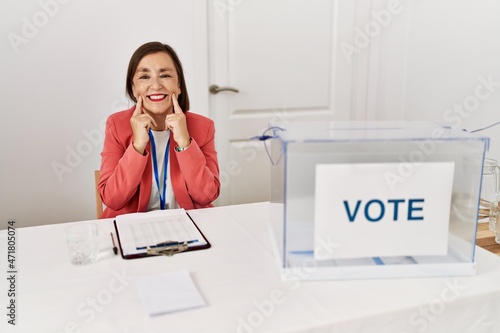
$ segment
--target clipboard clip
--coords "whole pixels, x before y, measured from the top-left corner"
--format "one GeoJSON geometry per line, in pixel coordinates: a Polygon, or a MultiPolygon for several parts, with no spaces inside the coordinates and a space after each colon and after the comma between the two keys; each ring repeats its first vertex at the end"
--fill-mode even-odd
{"type": "Polygon", "coordinates": [[[146,252],[149,255],[159,256],[160,255],[171,256],[177,253],[179,253],[187,250],[188,248],[188,241],[183,241],[185,242],[166,242],[163,244],[158,244],[153,247],[147,245],[146,252]]]}

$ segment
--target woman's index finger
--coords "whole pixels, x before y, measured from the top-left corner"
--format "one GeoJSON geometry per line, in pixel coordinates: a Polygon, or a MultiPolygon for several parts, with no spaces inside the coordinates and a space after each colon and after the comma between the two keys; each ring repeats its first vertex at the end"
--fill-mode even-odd
{"type": "Polygon", "coordinates": [[[183,113],[183,111],[180,106],[177,99],[177,95],[176,94],[172,94],[172,98],[174,110],[174,113],[183,113]]]}
{"type": "Polygon", "coordinates": [[[139,95],[137,98],[136,108],[135,109],[133,113],[134,117],[135,116],[142,114],[142,97],[139,95]]]}

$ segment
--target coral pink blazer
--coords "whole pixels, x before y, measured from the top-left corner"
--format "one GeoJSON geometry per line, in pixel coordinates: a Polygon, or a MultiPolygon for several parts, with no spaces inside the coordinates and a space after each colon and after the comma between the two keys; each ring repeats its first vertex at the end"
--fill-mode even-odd
{"type": "MultiPolygon", "coordinates": [[[[130,120],[135,107],[113,114],[107,118],[104,144],[101,159],[100,178],[98,186],[103,203],[106,207],[101,218],[109,218],[122,214],[146,211],[151,192],[152,180],[152,171],[150,145],[147,145],[145,155],[139,154],[132,146],[133,136],[130,120]]],[[[185,113],[188,130],[192,140],[189,148],[181,152],[174,151],[176,144],[171,133],[170,139],[172,143],[169,150],[170,175],[175,198],[180,207],[188,209],[211,207],[214,200],[218,197],[220,189],[219,170],[214,140],[215,130],[213,121],[203,116],[189,112],[185,113]]]]}

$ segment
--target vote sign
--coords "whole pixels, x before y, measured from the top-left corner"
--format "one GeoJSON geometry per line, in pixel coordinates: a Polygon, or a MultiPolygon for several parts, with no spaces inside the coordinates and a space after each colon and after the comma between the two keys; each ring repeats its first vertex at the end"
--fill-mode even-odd
{"type": "Polygon", "coordinates": [[[454,171],[454,162],[429,162],[413,165],[409,168],[403,169],[401,163],[316,164],[315,185],[315,211],[314,226],[315,258],[319,260],[368,257],[399,256],[446,255],[448,246],[448,232],[454,171]],[[324,250],[325,246],[332,247],[324,250]]]}

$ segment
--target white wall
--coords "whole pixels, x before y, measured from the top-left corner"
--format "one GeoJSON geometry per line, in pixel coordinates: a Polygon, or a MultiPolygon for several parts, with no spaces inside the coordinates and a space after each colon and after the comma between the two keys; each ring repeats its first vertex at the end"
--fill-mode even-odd
{"type": "MultiPolygon", "coordinates": [[[[421,119],[428,118],[458,128],[472,130],[500,121],[500,22],[498,18],[500,11],[500,1],[495,0],[467,1],[455,1],[449,0],[432,1],[412,2],[408,50],[408,64],[405,111],[407,119],[421,119]],[[484,84],[488,80],[491,84],[484,84]]],[[[500,160],[500,125],[479,133],[490,137],[490,150],[487,155],[500,160]]]]}
{"type": "Polygon", "coordinates": [[[105,118],[112,113],[127,108],[130,104],[125,95],[125,79],[128,62],[135,49],[145,42],[156,40],[168,43],[176,49],[183,63],[190,94],[192,111],[208,115],[206,21],[206,3],[202,1],[150,0],[139,1],[107,0],[70,1],[66,0],[3,0],[0,5],[0,30],[3,37],[0,41],[1,67],[0,93],[2,121],[0,157],[0,228],[5,228],[8,219],[15,218],[18,227],[90,219],[95,218],[93,170],[99,168],[105,118]],[[55,171],[54,165],[59,166],[59,171],[55,171]]]}
{"type": "MultiPolygon", "coordinates": [[[[416,1],[400,0],[375,0],[371,2],[358,1],[358,11],[365,14],[364,19],[358,19],[357,26],[363,30],[369,19],[373,22],[373,14],[388,10],[390,4],[398,4],[399,12],[392,15],[386,26],[380,25],[379,33],[370,38],[369,46],[362,49],[356,59],[361,62],[358,66],[366,65],[367,71],[363,71],[366,89],[361,91],[356,98],[367,94],[368,104],[358,113],[357,117],[380,120],[393,119],[434,121],[460,129],[473,130],[500,121],[500,21],[497,16],[500,11],[500,1],[494,0],[422,0],[416,1]],[[485,80],[493,83],[485,85],[485,80]]],[[[490,137],[490,151],[486,154],[500,161],[500,125],[478,133],[490,137]]]]}

